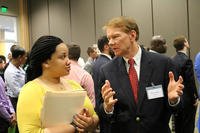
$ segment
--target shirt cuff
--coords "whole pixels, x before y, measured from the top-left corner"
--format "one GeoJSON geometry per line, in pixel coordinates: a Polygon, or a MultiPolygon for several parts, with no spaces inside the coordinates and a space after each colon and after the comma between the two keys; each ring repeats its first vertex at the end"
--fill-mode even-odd
{"type": "Polygon", "coordinates": [[[177,106],[180,102],[180,97],[178,97],[178,100],[174,103],[170,102],[168,98],[168,102],[171,107],[173,107],[177,106]]]}
{"type": "Polygon", "coordinates": [[[106,114],[111,115],[112,115],[114,111],[114,106],[111,112],[107,112],[105,108],[103,107],[106,114]]]}

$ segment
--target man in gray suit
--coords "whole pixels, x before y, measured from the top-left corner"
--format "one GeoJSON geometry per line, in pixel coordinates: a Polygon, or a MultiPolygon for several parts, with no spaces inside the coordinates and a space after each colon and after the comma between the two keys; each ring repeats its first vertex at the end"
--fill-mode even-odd
{"type": "Polygon", "coordinates": [[[172,109],[180,105],[180,97],[183,92],[182,78],[180,76],[177,82],[175,81],[173,73],[170,71],[174,71],[173,64],[170,58],[158,54],[147,52],[140,47],[137,42],[139,38],[139,30],[137,24],[133,19],[126,17],[118,17],[109,21],[105,27],[109,43],[114,52],[116,57],[111,61],[101,68],[100,77],[99,76],[98,88],[101,89],[101,93],[97,94],[97,103],[96,110],[98,115],[104,126],[99,130],[103,133],[170,133],[169,125],[168,124],[172,109]]]}

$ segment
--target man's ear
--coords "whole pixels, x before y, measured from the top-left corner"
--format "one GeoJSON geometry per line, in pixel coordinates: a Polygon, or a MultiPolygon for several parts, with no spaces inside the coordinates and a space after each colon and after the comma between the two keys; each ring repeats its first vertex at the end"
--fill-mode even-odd
{"type": "Polygon", "coordinates": [[[107,43],[105,46],[104,44],[104,49],[109,49],[109,45],[107,43]]]}
{"type": "Polygon", "coordinates": [[[131,41],[133,41],[134,40],[135,42],[137,34],[135,30],[131,30],[129,34],[131,41]]]}

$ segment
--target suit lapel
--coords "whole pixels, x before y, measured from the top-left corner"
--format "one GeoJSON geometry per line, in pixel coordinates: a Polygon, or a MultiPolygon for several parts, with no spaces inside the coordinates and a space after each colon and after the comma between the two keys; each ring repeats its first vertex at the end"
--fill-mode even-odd
{"type": "Polygon", "coordinates": [[[120,79],[118,80],[121,86],[125,87],[123,88],[119,88],[121,89],[117,91],[122,91],[121,94],[124,94],[126,96],[130,103],[132,109],[133,107],[134,111],[136,109],[138,110],[141,106],[144,99],[144,96],[146,92],[146,87],[149,85],[151,76],[153,71],[152,60],[148,55],[148,53],[146,51],[142,50],[141,64],[140,71],[139,87],[138,96],[138,104],[136,105],[132,91],[131,86],[128,75],[125,65],[125,62],[121,56],[116,63],[116,66],[118,66],[118,69],[116,69],[120,71],[116,72],[118,76],[116,78],[120,79]]]}
{"type": "Polygon", "coordinates": [[[118,64],[119,66],[117,67],[121,68],[117,70],[120,70],[119,75],[120,76],[116,78],[119,78],[119,81],[121,85],[122,86],[125,88],[120,88],[120,91],[122,91],[121,94],[124,94],[130,103],[131,107],[132,108],[136,109],[136,105],[132,91],[131,86],[131,85],[127,71],[125,64],[125,62],[123,58],[121,57],[118,64]]]}
{"type": "Polygon", "coordinates": [[[153,70],[153,68],[151,58],[149,58],[148,53],[146,51],[142,50],[141,64],[139,65],[141,65],[140,70],[139,88],[138,97],[139,98],[138,101],[138,108],[137,108],[138,110],[141,106],[144,99],[144,96],[146,92],[146,88],[149,84],[150,80],[153,70]]]}

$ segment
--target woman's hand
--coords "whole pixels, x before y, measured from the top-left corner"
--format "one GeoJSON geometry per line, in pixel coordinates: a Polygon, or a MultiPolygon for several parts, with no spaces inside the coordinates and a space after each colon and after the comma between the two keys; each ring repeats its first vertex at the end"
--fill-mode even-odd
{"type": "Polygon", "coordinates": [[[73,119],[73,123],[77,126],[76,128],[79,132],[92,131],[96,129],[98,121],[98,117],[95,117],[91,116],[88,110],[89,109],[85,109],[85,108],[81,110],[80,113],[75,115],[73,119]]]}
{"type": "Polygon", "coordinates": [[[12,126],[15,126],[17,124],[16,115],[14,112],[11,116],[10,122],[12,126]]]}

